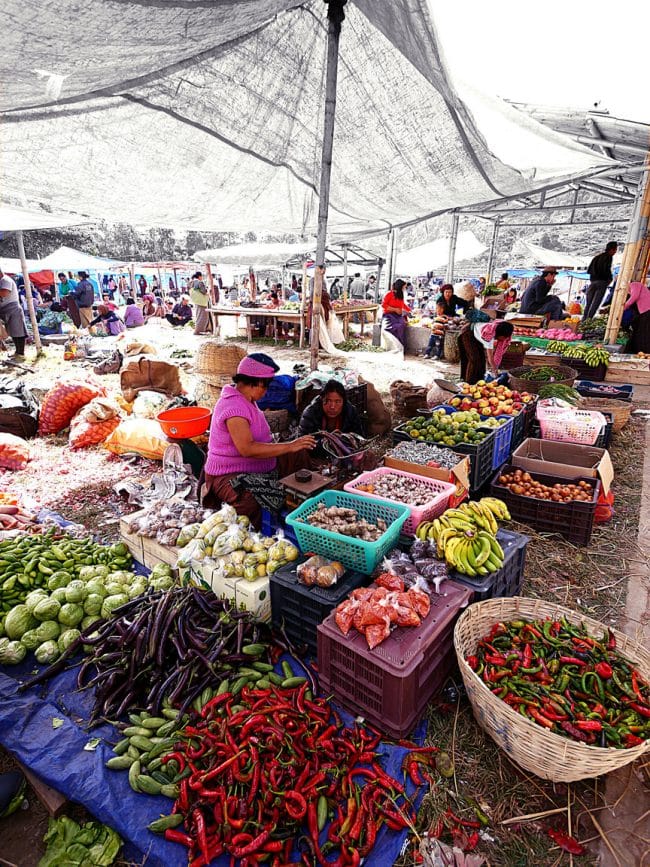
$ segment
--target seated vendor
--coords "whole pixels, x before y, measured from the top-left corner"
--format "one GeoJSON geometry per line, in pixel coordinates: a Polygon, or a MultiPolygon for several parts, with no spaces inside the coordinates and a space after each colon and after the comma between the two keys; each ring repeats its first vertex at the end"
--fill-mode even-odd
{"type": "Polygon", "coordinates": [[[261,506],[255,495],[257,485],[262,495],[264,487],[269,485],[274,478],[286,476],[309,463],[308,453],[317,443],[312,436],[302,436],[291,442],[273,443],[270,428],[264,415],[255,402],[263,397],[269,384],[279,367],[269,356],[262,353],[253,353],[242,360],[233,379],[234,385],[225,385],[213,412],[208,447],[208,456],[205,467],[205,482],[201,490],[203,506],[217,509],[223,502],[232,505],[240,515],[246,515],[258,530],[261,526],[261,506]],[[242,474],[250,483],[237,485],[236,490],[230,482],[242,474]]]}
{"type": "Polygon", "coordinates": [[[40,334],[44,336],[58,334],[62,334],[62,322],[72,322],[67,316],[63,308],[59,302],[53,302],[47,310],[42,315],[38,321],[38,329],[40,334]]]}
{"type": "Polygon", "coordinates": [[[314,433],[321,430],[334,431],[364,435],[363,424],[355,407],[348,401],[343,384],[335,380],[328,380],[321,394],[314,398],[304,411],[299,422],[299,433],[303,435],[314,433]]]}

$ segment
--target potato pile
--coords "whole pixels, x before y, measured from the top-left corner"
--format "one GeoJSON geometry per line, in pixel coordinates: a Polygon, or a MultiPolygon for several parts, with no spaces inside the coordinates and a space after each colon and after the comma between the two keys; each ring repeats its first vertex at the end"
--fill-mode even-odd
{"type": "Polygon", "coordinates": [[[369,523],[364,519],[359,517],[355,509],[339,507],[327,507],[321,501],[313,513],[307,517],[306,521],[312,525],[336,533],[348,536],[356,537],[364,541],[375,541],[388,529],[385,520],[378,519],[376,524],[369,523]]]}
{"type": "Polygon", "coordinates": [[[568,481],[564,483],[556,483],[552,486],[541,483],[527,472],[516,469],[513,473],[499,475],[499,484],[509,489],[514,494],[561,503],[568,503],[574,501],[592,502],[593,496],[593,487],[587,482],[582,480],[575,484],[568,481]]]}

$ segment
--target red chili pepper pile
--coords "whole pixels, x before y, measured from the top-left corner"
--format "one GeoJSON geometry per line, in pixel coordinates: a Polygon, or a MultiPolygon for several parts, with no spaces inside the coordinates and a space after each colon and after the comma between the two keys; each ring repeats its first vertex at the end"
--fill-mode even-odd
{"type": "Polygon", "coordinates": [[[515,621],[495,624],[490,633],[479,642],[477,653],[467,657],[467,662],[493,693],[526,718],[551,731],[584,743],[602,747],[630,748],[642,744],[650,735],[650,689],[631,663],[617,653],[615,636],[609,630],[599,640],[589,635],[584,624],[577,626],[562,618],[558,620],[515,621]]]}
{"type": "MultiPolygon", "coordinates": [[[[171,827],[165,833],[166,839],[186,845],[191,867],[200,867],[226,852],[243,867],[264,863],[272,867],[289,867],[296,842],[302,854],[298,864],[355,867],[372,850],[381,824],[398,831],[415,821],[415,812],[401,784],[382,769],[377,751],[380,735],[358,724],[347,730],[325,699],[312,698],[307,683],[298,688],[243,689],[236,698],[228,691],[208,702],[192,723],[186,726],[175,752],[165,757],[164,762],[173,758],[188,775],[180,781],[180,793],[172,812],[183,814],[185,831],[171,827]],[[324,843],[318,839],[328,820],[332,818],[324,843]]],[[[419,749],[415,762],[431,766],[430,749],[419,749]]],[[[418,776],[414,765],[409,771],[418,776]]]]}

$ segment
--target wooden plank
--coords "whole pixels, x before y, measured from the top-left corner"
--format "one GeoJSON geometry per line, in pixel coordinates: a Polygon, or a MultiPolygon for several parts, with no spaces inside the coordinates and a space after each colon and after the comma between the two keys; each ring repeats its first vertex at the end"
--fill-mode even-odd
{"type": "Polygon", "coordinates": [[[16,760],[27,780],[32,787],[39,800],[43,805],[51,817],[55,818],[65,811],[69,803],[68,799],[63,795],[45,783],[32,771],[23,765],[20,761],[16,760]]]}

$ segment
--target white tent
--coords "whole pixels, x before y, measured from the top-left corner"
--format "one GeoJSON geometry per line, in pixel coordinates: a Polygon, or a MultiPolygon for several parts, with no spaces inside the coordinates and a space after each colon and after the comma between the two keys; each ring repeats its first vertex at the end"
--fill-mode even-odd
{"type": "MultiPolygon", "coordinates": [[[[587,269],[589,263],[598,250],[578,253],[553,250],[537,245],[525,240],[521,240],[513,247],[513,253],[523,252],[526,258],[525,266],[533,268],[546,265],[578,271],[587,269]]],[[[613,264],[618,265],[622,260],[622,252],[619,251],[614,258],[613,264]]]]}
{"type": "MultiPolygon", "coordinates": [[[[449,255],[450,238],[446,237],[398,253],[396,259],[395,273],[412,276],[425,274],[434,269],[446,265],[449,255]]],[[[470,260],[484,252],[487,248],[470,230],[458,232],[455,256],[455,262],[470,260]]]]}
{"type": "MultiPolygon", "coordinates": [[[[286,231],[315,234],[323,121],[327,5],[320,0],[232,0],[160,2],[85,0],[83,20],[83,46],[80,50],[78,9],[67,0],[5,0],[0,9],[3,43],[0,65],[2,119],[0,194],[5,202],[20,194],[57,211],[138,224],[216,229],[286,231]]],[[[474,103],[470,111],[450,82],[434,25],[431,0],[348,0],[342,29],[329,222],[331,231],[341,234],[402,224],[454,208],[537,190],[554,180],[571,179],[615,166],[614,162],[494,102],[485,103],[481,118],[474,103]],[[519,142],[516,154],[500,155],[514,141],[519,142]],[[535,150],[545,151],[541,167],[535,150]],[[480,123],[490,126],[485,139],[480,123]]]]}
{"type": "Polygon", "coordinates": [[[194,261],[213,263],[218,266],[225,265],[237,265],[245,267],[252,266],[256,268],[269,267],[267,268],[281,267],[290,259],[295,256],[306,255],[315,255],[315,242],[301,242],[299,243],[246,243],[198,251],[193,255],[194,261]]]}
{"type": "Polygon", "coordinates": [[[81,270],[105,271],[115,267],[116,263],[114,260],[94,256],[64,245],[38,262],[40,268],[44,269],[57,270],[57,269],[74,271],[81,270]]]}

